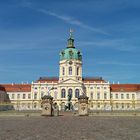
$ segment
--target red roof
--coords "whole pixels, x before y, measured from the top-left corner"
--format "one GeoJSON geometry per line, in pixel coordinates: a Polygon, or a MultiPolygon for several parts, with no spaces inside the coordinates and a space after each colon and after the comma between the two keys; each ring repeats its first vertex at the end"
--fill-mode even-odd
{"type": "Polygon", "coordinates": [[[85,82],[97,82],[95,83],[107,82],[101,78],[102,77],[96,78],[97,77],[93,78],[95,77],[91,78],[93,77],[87,77],[82,79],[84,83],[85,82]]]}
{"type": "MultiPolygon", "coordinates": [[[[95,83],[107,82],[101,78],[103,77],[86,77],[82,79],[84,83],[85,82],[97,82],[95,83]]],[[[57,77],[41,77],[36,81],[38,82],[42,82],[40,83],[47,82],[58,82],[59,78],[57,77]]]]}
{"type": "Polygon", "coordinates": [[[111,86],[111,92],[133,92],[140,91],[140,84],[113,84],[109,85],[111,86]]]}
{"type": "Polygon", "coordinates": [[[31,84],[5,84],[1,85],[5,90],[7,92],[31,92],[31,84]]]}
{"type": "Polygon", "coordinates": [[[57,77],[41,77],[36,81],[38,82],[42,82],[40,83],[47,82],[58,82],[59,78],[57,77]]]}

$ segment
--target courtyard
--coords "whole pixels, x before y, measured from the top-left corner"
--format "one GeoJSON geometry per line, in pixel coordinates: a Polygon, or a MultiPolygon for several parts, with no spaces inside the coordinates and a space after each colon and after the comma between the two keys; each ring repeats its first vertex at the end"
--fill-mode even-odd
{"type": "Polygon", "coordinates": [[[58,116],[60,117],[53,117],[31,116],[28,117],[26,116],[0,116],[0,140],[140,140],[140,117],[138,116],[89,116],[82,117],[73,115],[68,113],[69,114],[65,114],[58,116]]]}

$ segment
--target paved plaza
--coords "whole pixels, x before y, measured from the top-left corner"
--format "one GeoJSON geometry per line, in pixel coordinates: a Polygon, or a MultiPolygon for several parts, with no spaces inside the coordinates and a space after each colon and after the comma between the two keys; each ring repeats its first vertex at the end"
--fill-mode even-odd
{"type": "Polygon", "coordinates": [[[134,116],[125,117],[123,116],[118,117],[112,116],[95,116],[83,117],[66,114],[67,115],[56,117],[47,117],[37,116],[21,117],[17,116],[7,117],[1,116],[0,119],[0,140],[140,140],[140,117],[134,116]]]}

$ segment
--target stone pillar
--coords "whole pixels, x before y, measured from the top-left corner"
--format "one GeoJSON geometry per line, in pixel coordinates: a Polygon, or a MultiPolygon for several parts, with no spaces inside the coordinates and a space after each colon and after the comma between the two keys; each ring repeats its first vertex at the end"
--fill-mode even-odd
{"type": "Polygon", "coordinates": [[[83,95],[79,96],[78,100],[79,102],[78,112],[80,116],[84,116],[88,115],[88,100],[89,96],[88,98],[84,93],[83,95]]]}
{"type": "Polygon", "coordinates": [[[42,116],[52,116],[53,114],[53,110],[52,106],[53,102],[53,97],[45,95],[45,96],[42,97],[41,108],[42,106],[42,116]]]}

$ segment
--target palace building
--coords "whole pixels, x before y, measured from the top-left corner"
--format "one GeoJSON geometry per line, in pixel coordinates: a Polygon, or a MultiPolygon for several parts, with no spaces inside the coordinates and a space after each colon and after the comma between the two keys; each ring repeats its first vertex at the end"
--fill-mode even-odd
{"type": "Polygon", "coordinates": [[[140,109],[140,84],[111,84],[105,80],[101,77],[82,77],[82,55],[81,51],[76,48],[74,44],[74,40],[71,33],[68,42],[67,47],[60,52],[59,71],[59,77],[41,77],[36,81],[29,84],[2,84],[0,89],[0,97],[8,97],[3,99],[2,99],[1,103],[12,105],[13,109],[18,110],[41,110],[41,98],[45,95],[50,95],[53,97],[53,101],[59,105],[59,110],[64,110],[65,105],[67,105],[68,101],[68,95],[72,95],[71,103],[74,110],[78,110],[78,97],[83,94],[85,94],[89,97],[89,101],[88,105],[90,110],[129,110],[140,109]],[[7,94],[7,96],[4,95],[7,94]]]}

